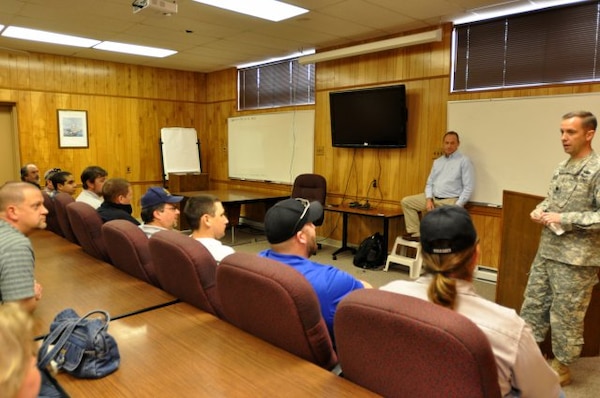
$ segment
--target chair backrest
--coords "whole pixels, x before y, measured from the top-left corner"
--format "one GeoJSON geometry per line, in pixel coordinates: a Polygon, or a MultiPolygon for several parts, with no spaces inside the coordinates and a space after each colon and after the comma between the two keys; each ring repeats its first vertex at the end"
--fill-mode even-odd
{"type": "MultiPolygon", "coordinates": [[[[291,195],[292,198],[300,197],[312,201],[319,201],[324,207],[326,201],[327,185],[326,180],[323,176],[316,174],[302,174],[297,176],[294,182],[291,195]]],[[[313,223],[318,226],[322,225],[324,217],[323,215],[322,217],[313,223]]]]}
{"type": "Polygon", "coordinates": [[[149,247],[158,281],[162,289],[182,300],[216,316],[221,317],[221,308],[216,285],[216,274],[217,262],[204,246],[196,240],[177,231],[166,230],[155,233],[149,240],[149,247]]]}
{"type": "Polygon", "coordinates": [[[255,254],[238,252],[225,257],[217,267],[217,284],[223,310],[224,319],[241,329],[272,344],[329,370],[337,364],[337,359],[327,327],[322,317],[317,296],[309,282],[295,269],[270,259],[260,257],[255,254]]]}
{"type": "Polygon", "coordinates": [[[56,212],[55,205],[53,200],[46,191],[42,191],[43,201],[44,206],[48,211],[46,217],[46,221],[47,225],[46,229],[59,235],[65,237],[60,226],[56,212]]]}
{"type": "Polygon", "coordinates": [[[79,202],[73,202],[66,207],[68,217],[74,233],[83,250],[94,257],[106,262],[111,263],[102,235],[102,229],[103,222],[96,210],[87,203],[79,202]]]}
{"type": "Polygon", "coordinates": [[[76,201],[69,195],[65,193],[58,193],[53,198],[54,202],[54,206],[57,220],[64,237],[72,243],[79,244],[79,243],[73,231],[67,212],[66,207],[71,203],[76,201]]]}
{"type": "Polygon", "coordinates": [[[334,330],[341,367],[344,377],[378,394],[389,397],[500,397],[500,392],[495,358],[485,334],[469,319],[451,310],[420,299],[390,292],[368,289],[361,289],[346,296],[338,305],[334,322],[334,330]]]}
{"type": "Polygon", "coordinates": [[[145,281],[155,286],[160,287],[153,265],[148,243],[148,238],[142,230],[131,222],[126,220],[112,220],[102,225],[102,236],[104,240],[106,248],[113,265],[132,276],[145,281]]]}

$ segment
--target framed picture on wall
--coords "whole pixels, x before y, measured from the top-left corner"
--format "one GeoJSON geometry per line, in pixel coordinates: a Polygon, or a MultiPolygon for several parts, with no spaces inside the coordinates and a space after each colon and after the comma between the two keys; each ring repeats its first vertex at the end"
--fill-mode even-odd
{"type": "Polygon", "coordinates": [[[77,110],[58,110],[58,122],[59,144],[59,148],[89,148],[88,139],[87,111],[77,110]]]}

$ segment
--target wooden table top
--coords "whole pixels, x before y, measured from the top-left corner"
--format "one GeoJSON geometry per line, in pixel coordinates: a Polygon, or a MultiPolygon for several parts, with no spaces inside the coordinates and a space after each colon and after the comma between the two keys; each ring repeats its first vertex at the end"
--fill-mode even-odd
{"type": "Polygon", "coordinates": [[[290,195],[280,195],[268,193],[263,193],[250,190],[236,189],[224,189],[220,190],[207,190],[171,193],[174,195],[189,197],[205,194],[216,196],[223,204],[232,204],[237,203],[242,204],[260,202],[273,200],[276,201],[286,199],[290,197],[290,195]]]}
{"type": "Polygon", "coordinates": [[[80,247],[49,231],[38,231],[30,236],[34,250],[36,260],[35,273],[36,280],[43,286],[43,295],[34,314],[34,336],[47,335],[51,323],[57,313],[66,308],[72,308],[80,315],[95,309],[107,310],[112,317],[121,316],[159,305],[174,302],[176,298],[161,290],[121,271],[113,266],[86,254],[80,247]]]}
{"type": "Polygon", "coordinates": [[[391,209],[386,209],[377,207],[366,209],[355,207],[351,207],[347,204],[335,205],[329,204],[324,206],[324,210],[334,212],[343,213],[354,214],[371,217],[395,218],[403,215],[403,212],[401,208],[391,209]]]}
{"type": "Polygon", "coordinates": [[[266,397],[275,396],[298,397],[318,396],[329,397],[372,397],[376,395],[334,374],[248,334],[213,316],[185,303],[178,303],[173,305],[120,319],[111,323],[108,330],[116,339],[121,356],[121,367],[114,373],[101,379],[93,380],[77,379],[67,374],[59,374],[57,378],[66,391],[73,397],[137,396],[142,397],[266,397]]]}

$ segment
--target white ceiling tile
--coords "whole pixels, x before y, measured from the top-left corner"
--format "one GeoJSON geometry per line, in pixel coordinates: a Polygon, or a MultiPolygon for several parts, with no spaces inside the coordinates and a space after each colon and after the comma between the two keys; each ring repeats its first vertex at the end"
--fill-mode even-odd
{"type": "MultiPolygon", "coordinates": [[[[167,17],[147,8],[134,15],[130,0],[0,0],[0,24],[15,25],[90,38],[172,49],[180,52],[170,57],[159,59],[39,43],[0,37],[0,51],[24,50],[167,68],[208,72],[246,63],[287,55],[302,49],[350,45],[359,41],[397,34],[410,30],[436,25],[468,10],[493,4],[505,4],[508,0],[285,0],[289,3],[309,9],[309,13],[277,23],[205,5],[189,0],[178,0],[178,13],[167,17]]],[[[514,0],[518,3],[527,3],[535,0],[514,0]]]]}

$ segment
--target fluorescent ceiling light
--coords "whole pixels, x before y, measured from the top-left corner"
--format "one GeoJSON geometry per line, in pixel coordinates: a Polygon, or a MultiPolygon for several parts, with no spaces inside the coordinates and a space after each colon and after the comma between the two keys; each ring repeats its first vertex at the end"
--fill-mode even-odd
{"type": "Polygon", "coordinates": [[[43,42],[47,43],[81,47],[91,47],[100,42],[97,40],[90,39],[67,35],[20,27],[10,26],[3,31],[2,36],[7,37],[43,42]]]}
{"type": "Polygon", "coordinates": [[[462,17],[452,22],[456,25],[485,20],[504,16],[511,15],[553,7],[581,2],[587,0],[547,0],[545,1],[530,2],[525,4],[519,4],[509,8],[504,8],[502,3],[500,4],[483,7],[468,10],[466,11],[473,14],[466,17],[462,17]],[[494,7],[502,7],[500,10],[494,10],[494,7]]]}
{"type": "Polygon", "coordinates": [[[308,10],[303,8],[291,5],[275,0],[194,0],[194,1],[205,4],[252,16],[277,22],[283,20],[291,18],[308,12],[308,10]]]}
{"type": "Polygon", "coordinates": [[[254,66],[266,64],[283,60],[297,58],[306,55],[315,54],[314,48],[309,50],[305,50],[301,52],[297,52],[283,57],[277,57],[264,60],[240,65],[237,65],[237,68],[240,69],[249,68],[254,66]]]}
{"type": "Polygon", "coordinates": [[[442,38],[442,29],[409,35],[373,42],[317,53],[312,55],[302,56],[298,60],[301,65],[309,64],[344,58],[393,49],[410,46],[435,42],[440,42],[442,38]]]}
{"type": "Polygon", "coordinates": [[[94,49],[96,49],[117,52],[122,53],[146,56],[159,58],[163,58],[177,53],[177,51],[165,49],[143,46],[107,41],[101,43],[94,46],[94,49]]]}

